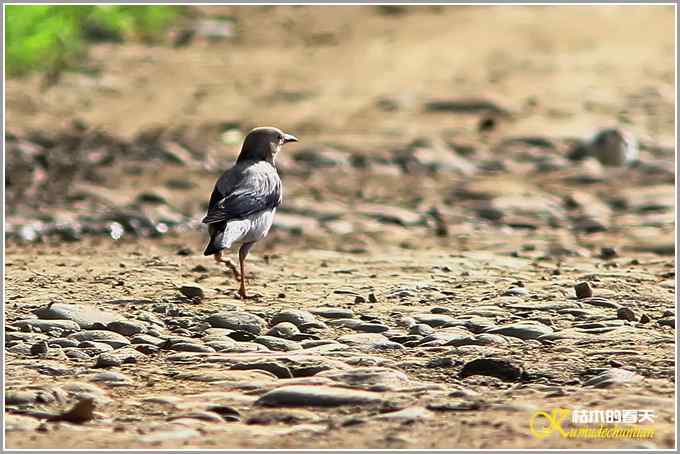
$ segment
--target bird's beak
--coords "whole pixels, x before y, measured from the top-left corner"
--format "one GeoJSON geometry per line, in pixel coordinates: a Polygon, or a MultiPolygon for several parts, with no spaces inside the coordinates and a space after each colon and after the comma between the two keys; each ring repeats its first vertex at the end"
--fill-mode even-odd
{"type": "Polygon", "coordinates": [[[289,134],[284,134],[284,143],[294,142],[298,142],[299,141],[298,138],[293,135],[289,134]]]}

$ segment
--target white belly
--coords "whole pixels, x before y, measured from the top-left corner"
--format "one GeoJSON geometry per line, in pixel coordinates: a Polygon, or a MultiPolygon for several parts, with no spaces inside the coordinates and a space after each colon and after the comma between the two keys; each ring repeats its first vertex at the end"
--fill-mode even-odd
{"type": "Polygon", "coordinates": [[[227,223],[222,240],[222,246],[229,250],[232,246],[244,243],[256,242],[264,238],[268,233],[271,227],[276,209],[267,210],[251,215],[244,219],[231,221],[227,223]]]}

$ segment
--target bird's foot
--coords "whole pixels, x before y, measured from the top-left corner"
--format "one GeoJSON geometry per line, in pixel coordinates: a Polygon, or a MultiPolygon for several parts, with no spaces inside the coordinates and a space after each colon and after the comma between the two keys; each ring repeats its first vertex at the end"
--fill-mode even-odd
{"type": "Polygon", "coordinates": [[[246,293],[245,289],[239,289],[237,293],[238,298],[242,300],[259,300],[263,298],[264,296],[263,294],[256,292],[248,292],[246,293]]]}

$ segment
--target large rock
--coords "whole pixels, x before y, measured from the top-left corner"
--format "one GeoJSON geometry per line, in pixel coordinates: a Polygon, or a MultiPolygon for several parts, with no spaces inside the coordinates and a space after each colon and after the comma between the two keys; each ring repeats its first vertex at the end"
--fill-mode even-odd
{"type": "Polygon", "coordinates": [[[78,324],[81,329],[95,329],[96,326],[105,326],[114,321],[124,320],[124,316],[114,313],[100,310],[92,306],[55,303],[54,304],[36,309],[33,313],[42,319],[57,320],[70,320],[78,324]]]}

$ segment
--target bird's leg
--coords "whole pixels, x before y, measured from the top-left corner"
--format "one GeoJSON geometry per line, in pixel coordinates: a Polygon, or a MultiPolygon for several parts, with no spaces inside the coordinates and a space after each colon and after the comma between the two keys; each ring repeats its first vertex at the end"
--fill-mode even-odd
{"type": "Polygon", "coordinates": [[[214,258],[217,263],[223,263],[229,268],[233,275],[235,279],[239,280],[239,274],[237,269],[235,265],[231,260],[222,258],[222,253],[223,252],[219,251],[218,252],[214,254],[214,258]]]}
{"type": "Polygon", "coordinates": [[[245,260],[251,247],[252,247],[253,243],[244,243],[239,250],[240,274],[240,282],[239,295],[242,300],[247,298],[246,294],[245,283],[245,267],[244,269],[245,260]]]}

